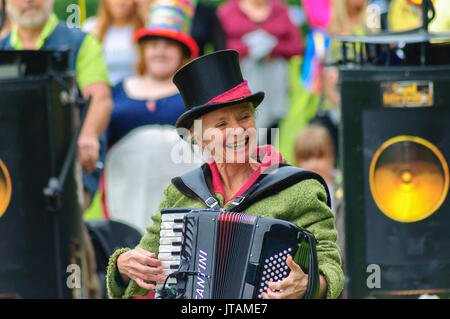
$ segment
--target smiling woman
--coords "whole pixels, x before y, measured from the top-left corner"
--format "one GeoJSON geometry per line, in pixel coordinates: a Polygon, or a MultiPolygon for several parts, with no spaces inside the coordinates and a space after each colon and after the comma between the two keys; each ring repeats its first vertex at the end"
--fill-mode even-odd
{"type": "MultiPolygon", "coordinates": [[[[111,256],[108,267],[107,284],[109,295],[114,298],[126,298],[136,295],[147,295],[149,291],[156,289],[156,283],[163,283],[167,275],[164,270],[168,263],[163,258],[159,259],[160,230],[162,226],[161,210],[165,208],[188,207],[192,209],[217,208],[231,209],[248,191],[253,189],[270,176],[280,177],[281,171],[274,168],[285,166],[280,153],[269,145],[256,146],[256,133],[253,113],[264,98],[264,92],[252,93],[242,77],[237,50],[223,50],[195,59],[177,71],[173,79],[183,98],[186,110],[177,120],[176,125],[179,130],[194,136],[195,142],[203,149],[209,148],[211,156],[202,167],[183,176],[185,183],[179,183],[180,178],[174,178],[164,191],[165,198],[160,202],[159,210],[152,215],[153,222],[139,244],[135,249],[119,249],[111,256]],[[207,199],[201,199],[189,185],[202,182],[211,193],[207,199]],[[200,179],[191,177],[197,173],[201,175],[200,179]]],[[[329,206],[329,195],[325,182],[315,174],[307,177],[284,189],[278,189],[274,195],[256,201],[241,210],[244,214],[287,220],[311,232],[318,241],[317,250],[320,286],[319,297],[336,298],[343,288],[343,275],[339,250],[335,242],[337,235],[331,210],[329,206]]],[[[286,260],[286,265],[290,270],[289,276],[276,282],[269,282],[267,291],[261,294],[261,298],[278,299],[298,299],[304,297],[307,289],[309,275],[305,274],[290,255],[286,260]]]]}
{"type": "Polygon", "coordinates": [[[202,156],[207,159],[212,155],[217,163],[221,163],[225,162],[232,163],[241,163],[247,161],[251,161],[251,153],[255,151],[257,140],[257,135],[254,118],[255,108],[252,103],[243,103],[237,105],[224,108],[206,114],[197,119],[198,123],[201,123],[201,129],[193,125],[190,130],[190,143],[200,145],[203,150],[208,153],[202,156]]]}
{"type": "Polygon", "coordinates": [[[256,129],[251,104],[247,103],[243,103],[216,110],[206,114],[201,117],[202,125],[202,132],[195,134],[195,141],[203,150],[208,150],[216,163],[258,163],[249,156],[256,150],[256,129]]]}

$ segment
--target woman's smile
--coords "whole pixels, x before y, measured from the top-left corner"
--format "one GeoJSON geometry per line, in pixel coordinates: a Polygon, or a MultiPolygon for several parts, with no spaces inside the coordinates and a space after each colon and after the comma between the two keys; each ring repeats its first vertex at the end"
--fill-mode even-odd
{"type": "Polygon", "coordinates": [[[226,144],[226,148],[237,151],[243,149],[243,148],[247,149],[249,144],[249,140],[250,140],[248,136],[245,137],[245,138],[237,142],[231,143],[230,144],[226,144]]]}

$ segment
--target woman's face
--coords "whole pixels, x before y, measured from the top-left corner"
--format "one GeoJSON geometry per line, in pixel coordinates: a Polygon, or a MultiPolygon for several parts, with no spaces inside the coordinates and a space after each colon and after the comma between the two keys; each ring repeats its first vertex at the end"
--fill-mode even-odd
{"type": "Polygon", "coordinates": [[[174,41],[167,40],[162,38],[154,38],[156,39],[151,39],[142,44],[144,47],[144,58],[146,62],[147,69],[147,73],[153,77],[159,79],[167,79],[173,76],[180,67],[184,57],[182,47],[174,41]]]}
{"type": "Polygon", "coordinates": [[[126,20],[130,18],[134,12],[135,11],[136,1],[134,0],[106,0],[107,2],[107,6],[111,15],[113,19],[118,20],[126,20]]]}
{"type": "Polygon", "coordinates": [[[250,160],[250,156],[256,148],[256,131],[253,113],[248,103],[243,103],[219,109],[208,113],[202,116],[202,140],[196,139],[197,143],[210,152],[216,163],[248,163],[250,160]]]}

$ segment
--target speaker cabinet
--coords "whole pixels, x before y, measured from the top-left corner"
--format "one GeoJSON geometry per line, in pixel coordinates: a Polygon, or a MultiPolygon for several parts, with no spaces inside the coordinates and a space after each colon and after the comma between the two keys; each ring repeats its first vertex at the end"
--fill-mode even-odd
{"type": "MultiPolygon", "coordinates": [[[[57,178],[75,132],[74,125],[73,106],[65,99],[70,92],[60,83],[73,80],[70,75],[61,73],[58,80],[44,72],[37,74],[15,74],[13,78],[4,78],[0,80],[0,273],[0,297],[13,298],[70,298],[80,295],[79,283],[74,282],[76,275],[73,270],[80,266],[81,242],[80,229],[81,221],[74,166],[73,162],[62,191],[62,208],[54,212],[47,210],[47,201],[43,192],[51,176],[57,178]],[[74,275],[74,280],[68,280],[70,275],[74,275]]],[[[3,67],[23,69],[38,65],[33,59],[32,53],[26,53],[27,59],[19,53],[1,53],[0,60],[3,67]],[[9,62],[1,59],[6,56],[10,57],[9,62]]],[[[44,61],[50,61],[52,57],[44,52],[36,54],[44,61]]],[[[44,70],[46,66],[39,64],[44,70]]]]}
{"type": "Polygon", "coordinates": [[[348,281],[346,286],[348,298],[417,296],[424,293],[447,295],[450,291],[450,239],[449,234],[450,220],[449,180],[450,146],[450,66],[348,67],[342,66],[340,70],[342,116],[341,137],[341,159],[343,171],[345,219],[345,270],[348,281]]]}

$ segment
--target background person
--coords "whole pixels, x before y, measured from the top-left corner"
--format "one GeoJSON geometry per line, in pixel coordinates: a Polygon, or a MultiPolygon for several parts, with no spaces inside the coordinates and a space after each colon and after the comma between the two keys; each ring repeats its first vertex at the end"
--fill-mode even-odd
{"type": "Polygon", "coordinates": [[[230,0],[219,6],[218,15],[226,34],[227,40],[227,48],[235,50],[239,52],[244,77],[249,81],[250,88],[255,91],[261,90],[267,93],[267,98],[260,107],[256,119],[257,128],[267,128],[276,127],[279,121],[285,114],[287,108],[289,91],[288,80],[288,72],[287,59],[304,53],[304,45],[300,31],[291,21],[288,10],[285,4],[277,0],[230,0]]]}
{"type": "MultiPolygon", "coordinates": [[[[334,144],[330,135],[326,127],[316,124],[310,124],[299,132],[296,139],[295,148],[296,162],[297,166],[317,173],[324,178],[330,190],[330,194],[334,194],[335,186],[335,178],[337,174],[336,169],[335,171],[336,156],[334,144]]],[[[334,207],[333,202],[332,198],[332,207],[334,207]]]]}
{"type": "Polygon", "coordinates": [[[160,0],[153,3],[148,24],[135,32],[135,39],[138,44],[138,60],[136,64],[137,76],[129,76],[115,86],[113,90],[114,108],[111,117],[111,122],[108,128],[108,146],[112,145],[133,129],[143,125],[156,124],[162,125],[166,124],[174,126],[179,115],[184,112],[184,105],[177,88],[172,81],[175,72],[192,58],[198,55],[199,50],[195,41],[190,35],[191,19],[194,12],[193,7],[180,1],[178,5],[179,10],[184,10],[183,15],[185,19],[180,25],[175,15],[177,11],[173,9],[174,18],[166,17],[167,10],[167,4],[178,3],[172,1],[160,0]]]}
{"type": "Polygon", "coordinates": [[[99,43],[93,36],[87,35],[79,30],[68,28],[64,23],[60,23],[52,11],[54,0],[9,0],[7,4],[8,12],[14,24],[10,34],[0,42],[0,47],[19,50],[26,49],[30,50],[51,49],[58,49],[67,46],[71,47],[70,67],[76,72],[77,83],[84,98],[92,97],[91,104],[78,140],[79,158],[85,172],[92,173],[96,168],[96,163],[99,157],[99,137],[107,127],[112,106],[111,95],[108,76],[99,43]]]}
{"type": "Polygon", "coordinates": [[[295,143],[294,150],[297,166],[317,173],[324,178],[328,186],[331,197],[331,205],[335,220],[335,226],[338,233],[338,237],[336,242],[340,249],[343,263],[344,265],[345,249],[344,210],[343,209],[343,188],[340,181],[341,177],[340,173],[336,168],[336,156],[337,154],[334,142],[328,128],[320,124],[311,124],[298,132],[295,143]]]}
{"type": "Polygon", "coordinates": [[[87,20],[83,25],[83,30],[94,34],[102,44],[105,62],[107,66],[109,78],[113,86],[128,76],[135,75],[135,65],[137,61],[137,48],[132,35],[145,24],[142,13],[137,10],[140,8],[136,0],[101,0],[99,7],[97,17],[93,17],[87,20]]]}
{"type": "Polygon", "coordinates": [[[198,2],[195,8],[195,12],[192,24],[191,35],[199,46],[199,56],[216,51],[226,49],[226,36],[221,23],[217,15],[215,6],[207,3],[198,1],[198,2]]]}
{"type": "MultiPolygon", "coordinates": [[[[160,126],[165,125],[175,127],[176,120],[184,111],[184,105],[183,100],[177,88],[172,81],[175,72],[192,58],[198,55],[198,47],[193,38],[189,35],[191,19],[194,12],[191,2],[181,1],[160,0],[154,1],[147,25],[135,32],[135,40],[138,45],[138,59],[135,66],[137,75],[127,77],[116,85],[112,92],[114,104],[110,122],[106,134],[106,138],[109,150],[133,131],[141,127],[152,125],[160,126]],[[182,14],[183,18],[179,20],[176,14],[182,14]],[[170,9],[173,15],[166,15],[170,9]]],[[[106,172],[100,182],[100,191],[94,199],[93,206],[89,208],[85,218],[90,220],[94,219],[113,218],[107,203],[110,202],[104,184],[109,182],[106,172]]],[[[136,225],[136,221],[149,220],[142,216],[140,211],[129,212],[120,211],[121,219],[135,226],[141,230],[148,226],[148,223],[136,225]]],[[[154,185],[151,195],[160,198],[159,191],[160,185],[154,185]]],[[[141,167],[143,171],[148,172],[152,170],[141,167]]],[[[106,160],[112,162],[106,153],[106,160]]],[[[133,189],[134,185],[130,185],[128,189],[133,189]]],[[[155,163],[148,163],[148,165],[155,165],[155,163]]],[[[146,205],[151,206],[152,202],[146,205]]]]}

